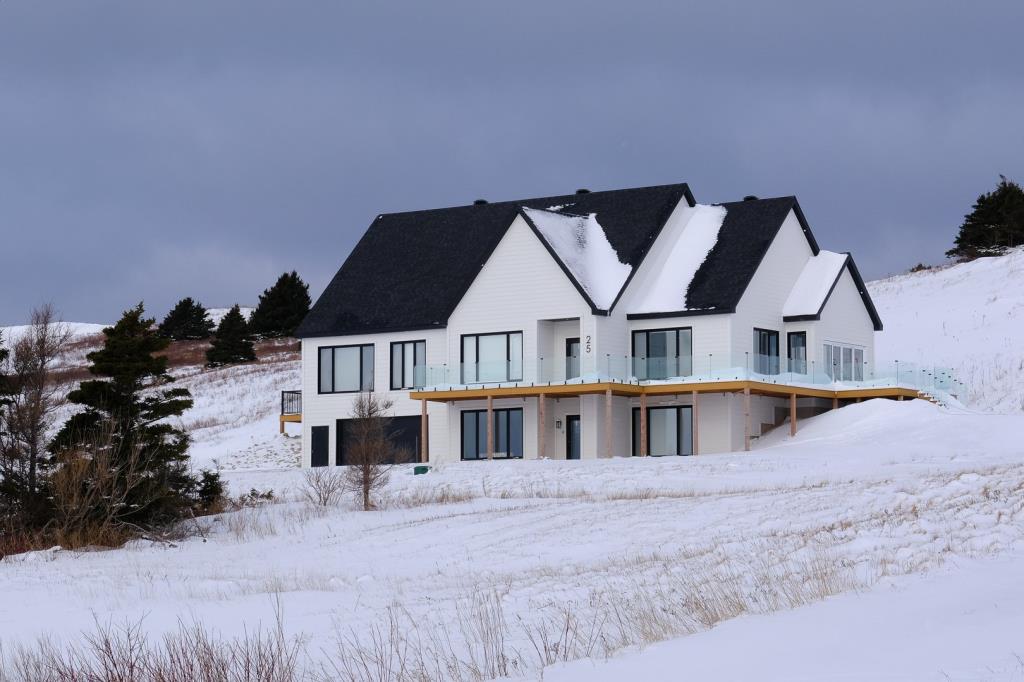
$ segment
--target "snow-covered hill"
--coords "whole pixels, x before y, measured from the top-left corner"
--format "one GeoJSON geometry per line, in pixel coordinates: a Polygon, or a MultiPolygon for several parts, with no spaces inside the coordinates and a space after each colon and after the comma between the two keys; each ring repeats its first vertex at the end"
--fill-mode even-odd
{"type": "Polygon", "coordinates": [[[1024,411],[1024,247],[1001,257],[985,258],[966,263],[897,276],[868,283],[868,288],[884,323],[884,331],[876,335],[876,361],[880,364],[901,360],[952,368],[967,388],[967,396],[959,396],[968,406],[987,411],[1010,413],[1024,411]]]}

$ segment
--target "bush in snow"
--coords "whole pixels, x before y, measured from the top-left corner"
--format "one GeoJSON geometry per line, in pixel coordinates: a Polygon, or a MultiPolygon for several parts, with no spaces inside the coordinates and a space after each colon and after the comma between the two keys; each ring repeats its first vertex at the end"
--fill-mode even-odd
{"type": "Polygon", "coordinates": [[[311,302],[307,284],[294,272],[281,275],[274,285],[260,296],[258,305],[250,316],[249,325],[252,332],[261,337],[282,337],[293,336],[295,331],[310,309],[311,302]]]}
{"type": "Polygon", "coordinates": [[[159,325],[158,329],[159,335],[175,340],[199,340],[209,338],[213,331],[215,325],[207,316],[207,311],[203,305],[189,297],[179,301],[159,325]]]}
{"type": "Polygon", "coordinates": [[[235,304],[220,322],[213,339],[211,347],[206,354],[208,366],[216,366],[255,361],[256,357],[254,347],[247,324],[240,312],[239,306],[235,304]]]}

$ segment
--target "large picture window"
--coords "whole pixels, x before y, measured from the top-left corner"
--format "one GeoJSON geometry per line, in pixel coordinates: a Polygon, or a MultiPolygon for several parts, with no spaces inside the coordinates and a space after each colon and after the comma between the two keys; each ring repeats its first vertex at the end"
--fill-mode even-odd
{"type": "Polygon", "coordinates": [[[462,368],[461,375],[463,384],[495,382],[521,381],[523,377],[523,333],[519,331],[462,336],[461,361],[462,368]]]}
{"type": "Polygon", "coordinates": [[[864,349],[860,347],[845,344],[829,342],[824,344],[823,351],[823,362],[826,374],[834,381],[863,381],[866,368],[864,349]]]}
{"type": "MultiPolygon", "coordinates": [[[[667,407],[648,407],[647,442],[647,452],[651,456],[692,455],[692,408],[688,406],[671,406],[667,407]]],[[[633,408],[633,456],[640,456],[640,443],[641,428],[640,423],[640,408],[633,408]]]]}
{"type": "Polygon", "coordinates": [[[391,390],[398,390],[420,388],[425,385],[425,341],[394,342],[391,345],[391,390]]]}
{"type": "MultiPolygon", "coordinates": [[[[523,458],[523,410],[519,408],[493,410],[494,420],[494,459],[523,458]]],[[[461,413],[462,460],[487,459],[487,410],[466,410],[461,413]]]]}
{"type": "Polygon", "coordinates": [[[374,390],[373,372],[374,368],[374,345],[331,346],[319,348],[318,389],[320,393],[336,393],[370,391],[374,390]]]}
{"type": "Polygon", "coordinates": [[[806,332],[791,332],[787,334],[788,371],[792,373],[801,374],[807,374],[807,347],[806,332]]]}
{"type": "Polygon", "coordinates": [[[779,332],[776,331],[754,328],[754,354],[753,371],[758,374],[771,375],[779,374],[780,370],[779,332]]]}
{"type": "Polygon", "coordinates": [[[692,372],[692,332],[690,328],[672,328],[634,331],[632,336],[633,352],[633,375],[640,380],[665,379],[672,377],[690,376],[692,372]]]}

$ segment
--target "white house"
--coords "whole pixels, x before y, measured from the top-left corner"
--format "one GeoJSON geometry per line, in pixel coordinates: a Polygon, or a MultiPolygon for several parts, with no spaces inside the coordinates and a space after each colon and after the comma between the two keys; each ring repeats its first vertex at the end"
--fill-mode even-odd
{"type": "Polygon", "coordinates": [[[850,254],[821,251],[795,198],[756,199],[713,205],[698,204],[685,183],[494,203],[377,216],[302,324],[302,406],[284,410],[302,422],[304,465],[345,464],[345,426],[357,393],[368,390],[393,399],[393,435],[417,460],[430,462],[520,457],[578,458],[693,454],[749,449],[751,440],[788,420],[795,431],[798,419],[864,397],[916,397],[918,392],[877,380],[872,337],[883,327],[850,254]]]}

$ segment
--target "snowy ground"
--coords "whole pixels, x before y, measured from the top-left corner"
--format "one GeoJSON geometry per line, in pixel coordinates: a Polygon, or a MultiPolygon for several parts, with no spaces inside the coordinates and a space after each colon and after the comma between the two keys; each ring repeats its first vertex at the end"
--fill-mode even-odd
{"type": "MultiPolygon", "coordinates": [[[[1024,532],[1024,460],[1020,443],[1024,417],[950,413],[928,403],[869,401],[809,420],[799,434],[752,453],[647,460],[478,462],[447,465],[421,477],[400,469],[385,496],[386,510],[368,514],[342,507],[320,510],[296,500],[302,474],[296,470],[227,472],[234,491],[272,488],[287,501],[208,520],[207,537],[187,540],[173,548],[142,544],[118,551],[37,555],[0,564],[6,591],[0,629],[8,641],[35,637],[42,629],[64,638],[90,627],[95,613],[116,623],[145,616],[145,627],[158,631],[197,619],[228,634],[271,621],[275,596],[281,596],[287,631],[306,635],[313,657],[331,656],[337,633],[365,634],[397,608],[427,631],[454,627],[457,640],[467,607],[482,595],[493,595],[502,607],[509,651],[531,652],[528,636],[568,607],[584,622],[595,623],[607,612],[653,601],[685,607],[692,595],[716,590],[731,580],[746,606],[725,616],[762,613],[793,605],[768,588],[778,580],[790,591],[825,569],[838,580],[833,590],[907,590],[920,579],[907,577],[1017,547],[1024,532]],[[459,502],[421,506],[417,503],[442,494],[459,502]]],[[[669,619],[658,632],[616,631],[614,641],[636,644],[702,631],[705,624],[685,619],[669,619]]],[[[746,619],[725,627],[814,629],[800,612],[746,619]]],[[[942,679],[940,662],[918,656],[905,662],[912,674],[894,679],[942,679]]],[[[681,641],[641,653],[636,665],[658,665],[658,657],[681,641]]],[[[847,608],[839,598],[810,609],[865,609],[857,596],[847,608]]],[[[1006,666],[1017,647],[993,653],[989,664],[1006,666]]],[[[553,671],[565,679],[591,679],[571,666],[553,671]]],[[[540,675],[534,656],[524,654],[523,674],[540,675]]],[[[1003,604],[1017,604],[1024,587],[1015,586],[1003,604]]],[[[820,596],[812,588],[795,602],[815,602],[820,596]]],[[[730,638],[725,628],[709,638],[730,638]]]]}
{"type": "Polygon", "coordinates": [[[978,409],[1003,413],[1024,412],[1024,247],[1001,257],[979,259],[972,262],[870,282],[868,288],[884,324],[884,331],[876,335],[876,362],[881,365],[897,360],[914,359],[927,365],[951,368],[968,389],[964,402],[978,409]]]}

